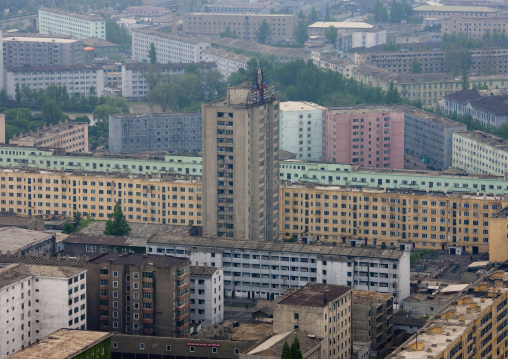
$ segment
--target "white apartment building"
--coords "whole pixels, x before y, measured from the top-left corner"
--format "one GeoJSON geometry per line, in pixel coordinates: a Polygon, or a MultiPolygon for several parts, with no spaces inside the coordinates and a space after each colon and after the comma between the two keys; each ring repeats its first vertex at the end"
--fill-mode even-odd
{"type": "Polygon", "coordinates": [[[210,324],[221,323],[224,319],[224,277],[222,268],[210,267],[206,265],[201,267],[197,261],[191,268],[190,275],[191,275],[190,294],[190,318],[193,323],[202,323],[203,326],[210,324]]]}
{"type": "Polygon", "coordinates": [[[192,263],[206,264],[213,267],[222,267],[224,271],[224,286],[226,296],[250,298],[273,299],[289,288],[300,288],[309,283],[334,284],[351,286],[356,289],[375,290],[370,284],[370,276],[384,283],[374,288],[379,292],[388,293],[394,296],[394,303],[399,304],[410,294],[410,252],[406,251],[342,246],[310,245],[294,243],[253,242],[201,237],[177,238],[162,234],[151,237],[147,242],[147,253],[190,258],[192,263]]]}
{"type": "Polygon", "coordinates": [[[102,67],[98,65],[75,65],[71,66],[59,66],[21,67],[11,67],[5,69],[5,86],[7,93],[14,98],[16,85],[18,82],[20,87],[26,85],[33,90],[45,89],[52,84],[66,86],[69,95],[76,94],[80,96],[88,96],[90,93],[90,89],[93,85],[98,96],[102,96],[104,92],[104,71],[102,67]]]}
{"type": "Polygon", "coordinates": [[[142,62],[149,62],[149,57],[148,55],[151,43],[154,43],[158,63],[197,63],[203,61],[202,51],[210,47],[210,42],[205,41],[197,37],[183,37],[170,33],[159,32],[160,28],[151,28],[132,29],[132,59],[142,62]]]}
{"type": "Polygon", "coordinates": [[[210,47],[203,51],[203,61],[209,62],[213,62],[217,64],[218,70],[224,77],[226,81],[232,73],[237,71],[241,68],[247,69],[247,64],[250,58],[241,54],[237,54],[232,51],[226,51],[225,49],[221,49],[210,47]]]}
{"type": "MultiPolygon", "coordinates": [[[[166,63],[162,64],[134,63],[122,65],[122,97],[130,99],[143,98],[147,96],[150,90],[149,85],[145,78],[145,74],[149,71],[154,71],[161,75],[169,75],[176,76],[185,74],[185,69],[189,66],[188,63],[166,63]]],[[[218,67],[213,63],[201,62],[196,64],[197,68],[204,70],[215,69],[218,67]]]]}
{"type": "Polygon", "coordinates": [[[39,33],[43,34],[60,35],[70,35],[82,40],[94,37],[102,39],[106,39],[106,32],[105,21],[98,16],[79,14],[51,8],[41,8],[39,11],[39,33]]]}
{"type": "Polygon", "coordinates": [[[82,268],[20,264],[12,264],[0,269],[0,359],[4,358],[61,328],[86,329],[86,271],[82,268]]]}
{"type": "Polygon", "coordinates": [[[323,111],[325,108],[313,103],[307,102],[281,102],[280,107],[280,149],[291,152],[296,154],[297,159],[309,161],[320,161],[323,153],[322,143],[323,133],[323,111]]]}
{"type": "Polygon", "coordinates": [[[475,173],[488,174],[500,176],[504,176],[508,168],[508,140],[498,137],[489,134],[481,131],[462,131],[453,133],[452,142],[452,166],[466,171],[469,173],[475,173]]]}

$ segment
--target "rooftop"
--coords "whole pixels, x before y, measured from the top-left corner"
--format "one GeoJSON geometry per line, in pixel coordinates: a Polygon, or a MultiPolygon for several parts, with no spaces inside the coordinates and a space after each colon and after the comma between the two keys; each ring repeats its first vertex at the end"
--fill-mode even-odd
{"type": "Polygon", "coordinates": [[[84,267],[84,259],[55,256],[44,255],[34,256],[26,256],[7,254],[3,254],[0,250],[0,267],[7,264],[16,263],[21,263],[39,265],[56,266],[75,267],[80,268],[84,267]]]}
{"type": "Polygon", "coordinates": [[[440,12],[462,12],[481,13],[479,12],[488,13],[494,13],[499,11],[498,9],[490,7],[482,6],[473,6],[451,5],[418,5],[413,8],[414,11],[422,11],[433,12],[431,11],[440,12]]]}
{"type": "Polygon", "coordinates": [[[497,149],[507,151],[508,149],[508,140],[487,133],[482,131],[476,130],[470,131],[458,131],[454,133],[454,135],[463,137],[477,141],[484,145],[488,145],[497,149]]]}
{"type": "Polygon", "coordinates": [[[111,263],[115,265],[125,265],[140,266],[151,265],[157,268],[169,268],[183,264],[189,259],[185,258],[178,258],[166,256],[156,255],[128,254],[110,253],[105,253],[87,262],[96,264],[105,263],[111,263]]]}
{"type": "Polygon", "coordinates": [[[297,16],[290,14],[256,14],[228,13],[215,13],[211,12],[205,13],[193,12],[192,12],[185,14],[188,16],[219,16],[217,17],[224,16],[238,16],[247,17],[245,16],[252,17],[273,17],[277,18],[281,17],[290,18],[294,18],[297,16]]]}
{"type": "Polygon", "coordinates": [[[374,26],[370,24],[363,22],[316,22],[308,26],[310,28],[323,28],[327,29],[331,26],[332,26],[338,29],[370,29],[374,28],[374,26]]]}
{"type": "Polygon", "coordinates": [[[461,123],[454,121],[442,116],[437,115],[433,113],[422,110],[415,107],[410,106],[406,105],[399,105],[404,113],[413,115],[418,117],[426,121],[428,121],[444,127],[458,127],[456,126],[463,127],[465,131],[468,127],[461,123]]]}
{"type": "Polygon", "coordinates": [[[10,37],[5,37],[3,38],[3,42],[28,42],[51,43],[75,43],[80,41],[76,39],[63,38],[55,37],[42,37],[22,36],[8,36],[10,37]]]}
{"type": "Polygon", "coordinates": [[[379,300],[383,300],[387,301],[393,298],[392,294],[386,293],[381,293],[369,290],[358,290],[353,290],[352,298],[353,296],[353,301],[362,301],[379,300]]]}
{"type": "MultiPolygon", "coordinates": [[[[150,68],[155,70],[160,69],[164,70],[165,69],[186,69],[191,64],[187,63],[158,63],[154,64],[146,63],[127,63],[124,67],[128,70],[146,70],[150,68]]],[[[201,69],[212,69],[217,67],[216,62],[201,62],[192,64],[196,66],[201,69]]]]}
{"type": "Polygon", "coordinates": [[[320,338],[316,338],[315,336],[310,337],[307,333],[300,330],[295,330],[295,331],[278,334],[274,334],[270,337],[257,345],[245,354],[250,355],[257,355],[259,352],[262,356],[264,351],[269,350],[273,352],[273,356],[281,357],[282,353],[282,349],[285,342],[292,343],[297,336],[299,341],[302,353],[306,353],[316,347],[324,339],[320,338]]]}
{"type": "Polygon", "coordinates": [[[82,41],[84,45],[95,47],[118,47],[119,45],[112,42],[106,40],[93,37],[92,37],[82,41]]]}
{"type": "Polygon", "coordinates": [[[12,138],[13,141],[20,140],[34,140],[43,138],[65,131],[80,127],[88,127],[88,124],[83,122],[62,122],[55,125],[51,125],[48,127],[44,127],[40,129],[34,130],[25,134],[21,134],[12,138]]]}
{"type": "Polygon", "coordinates": [[[497,114],[508,115],[508,103],[506,102],[508,99],[508,89],[476,90],[467,90],[455,92],[443,97],[447,100],[458,102],[464,105],[470,103],[473,108],[477,108],[492,113],[497,114]]]}
{"type": "MultiPolygon", "coordinates": [[[[134,223],[129,223],[129,225],[131,230],[129,234],[128,238],[142,238],[146,239],[153,235],[165,233],[176,236],[189,236],[191,229],[189,226],[166,225],[162,224],[140,223],[134,223]]],[[[105,230],[106,221],[93,221],[78,233],[83,235],[102,236],[105,230]]]]}
{"type": "Polygon", "coordinates": [[[187,37],[165,32],[161,32],[167,29],[171,31],[171,27],[165,27],[163,26],[159,27],[155,27],[149,26],[151,27],[136,28],[132,30],[132,33],[142,33],[150,35],[177,41],[197,44],[195,43],[205,42],[204,39],[197,36],[187,37]]]}
{"type": "Polygon", "coordinates": [[[218,268],[214,267],[202,266],[191,266],[191,271],[190,269],[191,276],[211,276],[216,272],[218,268]]]}
{"type": "Polygon", "coordinates": [[[70,234],[67,238],[63,240],[64,243],[75,244],[95,245],[112,246],[121,246],[146,247],[146,239],[134,237],[113,236],[103,235],[74,234],[70,234]]]}
{"type": "Polygon", "coordinates": [[[10,264],[0,269],[0,288],[13,284],[25,278],[32,276],[68,278],[72,277],[84,272],[83,268],[59,266],[52,266],[34,265],[18,263],[19,264],[10,264]]]}
{"type": "Polygon", "coordinates": [[[338,285],[322,284],[309,284],[304,287],[296,291],[288,296],[281,299],[277,304],[278,305],[306,306],[311,307],[322,307],[326,306],[328,302],[339,298],[352,290],[351,287],[338,285]]]}
{"type": "Polygon", "coordinates": [[[110,115],[111,118],[135,118],[156,117],[167,117],[188,116],[201,116],[201,112],[173,112],[171,113],[134,113],[120,114],[110,115]]]}
{"type": "Polygon", "coordinates": [[[110,337],[113,333],[97,332],[81,330],[60,329],[41,339],[29,346],[9,356],[9,359],[36,359],[40,358],[51,359],[68,359],[73,358],[93,346],[97,345],[110,337]]]}
{"type": "Polygon", "coordinates": [[[227,51],[226,49],[210,47],[202,52],[205,54],[210,54],[230,59],[247,63],[251,58],[251,57],[243,55],[244,54],[238,54],[233,51],[227,51]]]}
{"type": "Polygon", "coordinates": [[[236,39],[225,37],[223,38],[218,38],[213,40],[213,44],[215,44],[220,47],[235,49],[240,49],[252,54],[258,53],[261,54],[265,54],[277,56],[303,58],[310,59],[311,55],[311,51],[304,48],[289,48],[277,47],[258,43],[253,41],[249,41],[241,39],[236,39]]]}
{"type": "Polygon", "coordinates": [[[292,111],[317,111],[315,110],[321,111],[327,109],[314,103],[302,101],[302,102],[293,101],[289,101],[287,102],[281,102],[280,105],[280,110],[289,112],[292,111]]]}
{"type": "Polygon", "coordinates": [[[58,14],[77,18],[93,21],[100,21],[105,22],[100,17],[93,14],[80,14],[53,8],[41,8],[40,7],[39,12],[41,11],[58,14]]]}
{"type": "Polygon", "coordinates": [[[336,114],[346,115],[350,114],[354,115],[358,114],[377,113],[402,112],[403,112],[403,108],[398,105],[356,105],[358,106],[336,107],[329,107],[328,110],[333,113],[336,114]]]}
{"type": "Polygon", "coordinates": [[[36,231],[15,227],[2,227],[0,230],[0,250],[5,253],[9,252],[13,254],[19,251],[21,251],[29,247],[46,241],[52,238],[54,235],[44,232],[36,231]]]}
{"type": "Polygon", "coordinates": [[[50,66],[33,66],[25,67],[27,66],[7,67],[5,68],[7,72],[36,72],[59,71],[90,71],[103,70],[102,66],[98,65],[52,65],[50,66]]]}

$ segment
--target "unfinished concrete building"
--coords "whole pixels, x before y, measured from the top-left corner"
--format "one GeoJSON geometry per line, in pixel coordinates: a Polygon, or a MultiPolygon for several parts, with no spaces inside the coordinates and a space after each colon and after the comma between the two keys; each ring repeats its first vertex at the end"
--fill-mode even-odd
{"type": "Polygon", "coordinates": [[[371,341],[371,347],[373,351],[378,351],[382,349],[386,343],[390,341],[394,333],[392,320],[393,310],[393,298],[390,294],[377,292],[366,290],[353,290],[353,312],[352,310],[353,318],[352,325],[353,335],[353,342],[366,342],[371,341]]]}

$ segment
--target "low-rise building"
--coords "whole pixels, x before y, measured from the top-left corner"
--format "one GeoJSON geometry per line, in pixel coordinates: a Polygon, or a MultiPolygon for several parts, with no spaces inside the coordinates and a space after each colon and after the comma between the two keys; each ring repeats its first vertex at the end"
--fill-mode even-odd
{"type": "Polygon", "coordinates": [[[453,133],[453,143],[452,162],[454,167],[458,168],[470,173],[474,173],[491,174],[501,176],[506,176],[506,172],[508,168],[508,140],[480,131],[463,131],[453,133]]]}
{"type": "Polygon", "coordinates": [[[88,58],[92,59],[97,58],[112,58],[119,57],[120,53],[120,45],[114,43],[107,40],[93,37],[83,40],[83,45],[87,47],[92,47],[94,50],[88,51],[89,55],[88,58]]]}
{"type": "Polygon", "coordinates": [[[353,163],[361,166],[399,169],[404,167],[404,113],[396,107],[386,106],[355,106],[353,107],[331,107],[325,110],[323,116],[323,161],[335,163],[353,163]]]}
{"type": "Polygon", "coordinates": [[[44,34],[69,35],[81,40],[92,37],[96,37],[102,39],[106,39],[106,32],[105,21],[98,16],[92,15],[74,13],[54,8],[41,8],[39,11],[39,19],[38,23],[39,33],[44,34]]]}
{"type": "Polygon", "coordinates": [[[81,256],[83,257],[87,256],[92,258],[100,255],[104,253],[136,253],[144,254],[146,250],[146,239],[131,237],[118,236],[98,235],[75,234],[71,234],[63,240],[63,254],[73,257],[81,256]]]}
{"type": "Polygon", "coordinates": [[[55,148],[62,149],[67,152],[88,152],[88,124],[83,122],[72,122],[67,121],[46,127],[45,125],[42,129],[34,130],[26,134],[21,134],[12,138],[9,142],[9,144],[19,146],[45,148],[55,148]]]}
{"type": "Polygon", "coordinates": [[[325,108],[316,104],[308,102],[282,102],[280,105],[280,149],[294,153],[296,153],[297,158],[309,161],[320,161],[323,153],[323,112],[325,108]]]}
{"type": "Polygon", "coordinates": [[[60,359],[76,359],[89,357],[93,356],[98,359],[106,359],[111,357],[111,333],[96,332],[80,330],[64,329],[59,329],[26,348],[8,357],[11,359],[27,359],[37,357],[60,359]]]}
{"type": "Polygon", "coordinates": [[[11,357],[23,358],[19,354],[9,355],[32,345],[53,332],[63,327],[67,328],[86,329],[86,271],[82,268],[20,264],[10,264],[0,270],[0,299],[3,309],[0,313],[0,329],[2,333],[2,339],[0,343],[0,358],[11,357]]]}
{"type": "Polygon", "coordinates": [[[224,277],[222,268],[212,267],[205,265],[200,267],[198,261],[190,269],[190,320],[194,323],[202,323],[202,325],[216,324],[224,321],[224,277]]]}
{"type": "Polygon", "coordinates": [[[19,83],[20,88],[25,85],[34,90],[45,89],[52,84],[66,87],[69,95],[77,95],[81,97],[89,96],[92,86],[99,97],[103,95],[104,91],[104,71],[102,67],[97,65],[73,65],[71,66],[40,66],[25,68],[27,67],[15,67],[5,68],[5,89],[10,96],[14,97],[16,87],[19,83]]]}
{"type": "Polygon", "coordinates": [[[137,17],[150,17],[161,16],[165,15],[166,11],[167,11],[165,7],[149,6],[144,5],[146,6],[131,6],[127,7],[126,11],[128,15],[133,15],[137,17]]]}
{"type": "Polygon", "coordinates": [[[324,52],[312,51],[312,60],[315,65],[321,68],[325,69],[329,69],[333,71],[341,73],[345,78],[350,78],[352,75],[352,69],[358,66],[351,62],[344,59],[339,58],[336,53],[332,52],[324,52]]]}
{"type": "Polygon", "coordinates": [[[329,339],[328,351],[323,358],[350,358],[352,346],[352,288],[345,286],[322,284],[309,284],[277,301],[274,308],[273,333],[278,334],[290,332],[296,329],[300,330],[320,338],[329,339]]]}
{"type": "Polygon", "coordinates": [[[109,152],[116,154],[129,154],[153,151],[164,151],[170,153],[197,153],[201,151],[202,147],[201,136],[202,132],[201,127],[201,113],[162,113],[160,114],[137,114],[111,115],[109,119],[109,152]]]}
{"type": "Polygon", "coordinates": [[[55,254],[55,234],[15,227],[0,227],[0,250],[4,253],[36,256],[40,254],[55,254]]]}
{"type": "Polygon", "coordinates": [[[337,50],[345,52],[353,48],[370,48],[376,46],[385,44],[387,41],[387,30],[373,29],[368,30],[358,31],[352,31],[342,30],[340,33],[336,41],[337,50]]]}
{"type": "Polygon", "coordinates": [[[241,68],[245,69],[247,68],[247,64],[251,58],[242,54],[238,54],[232,51],[226,51],[225,49],[221,49],[210,47],[203,51],[203,61],[217,64],[217,68],[219,72],[223,75],[226,81],[232,73],[237,71],[241,68]]]}
{"type": "Polygon", "coordinates": [[[334,27],[341,32],[346,31],[351,33],[356,32],[363,30],[369,30],[374,28],[374,25],[369,24],[364,22],[358,22],[349,21],[345,22],[316,22],[308,26],[308,30],[309,36],[324,36],[326,32],[330,27],[334,27]]]}
{"type": "Polygon", "coordinates": [[[20,228],[37,231],[45,231],[45,224],[43,218],[33,217],[23,217],[12,214],[4,213],[0,213],[0,227],[15,227],[20,228]]]}
{"type": "Polygon", "coordinates": [[[422,3],[422,4],[415,6],[413,10],[416,16],[431,16],[435,17],[440,16],[449,16],[456,15],[470,18],[474,18],[476,20],[480,20],[484,18],[493,18],[499,13],[499,9],[493,7],[483,6],[474,6],[452,5],[446,5],[435,3],[430,4],[422,3]]]}

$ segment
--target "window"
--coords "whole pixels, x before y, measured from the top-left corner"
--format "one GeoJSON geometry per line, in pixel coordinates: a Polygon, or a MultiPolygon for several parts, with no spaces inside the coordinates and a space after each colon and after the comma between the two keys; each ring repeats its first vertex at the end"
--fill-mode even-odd
{"type": "Polygon", "coordinates": [[[297,320],[299,319],[299,313],[294,313],[294,319],[297,320]]]}
{"type": "Polygon", "coordinates": [[[117,342],[113,342],[113,348],[118,348],[118,343],[117,342]]]}
{"type": "Polygon", "coordinates": [[[171,351],[171,345],[166,345],[166,351],[171,351]]]}
{"type": "Polygon", "coordinates": [[[217,348],[216,347],[212,347],[212,353],[217,353],[217,348]]]}
{"type": "Polygon", "coordinates": [[[142,351],[143,349],[144,351],[145,347],[144,343],[140,343],[139,347],[142,351]]]}
{"type": "Polygon", "coordinates": [[[195,347],[194,346],[190,346],[190,352],[195,352],[195,347]]]}

